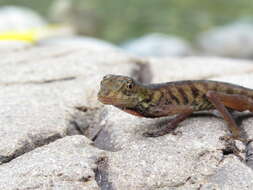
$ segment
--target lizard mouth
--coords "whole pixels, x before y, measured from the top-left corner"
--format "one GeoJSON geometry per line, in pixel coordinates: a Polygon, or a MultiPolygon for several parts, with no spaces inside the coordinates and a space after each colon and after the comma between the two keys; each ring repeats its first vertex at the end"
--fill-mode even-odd
{"type": "Polygon", "coordinates": [[[101,98],[99,95],[98,100],[104,104],[116,105],[118,106],[122,105],[122,106],[130,103],[131,101],[128,99],[120,99],[116,98],[102,97],[101,98]]]}

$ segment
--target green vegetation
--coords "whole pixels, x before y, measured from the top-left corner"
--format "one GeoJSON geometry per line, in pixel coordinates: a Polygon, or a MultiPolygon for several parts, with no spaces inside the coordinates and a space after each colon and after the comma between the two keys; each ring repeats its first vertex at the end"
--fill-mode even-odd
{"type": "MultiPolygon", "coordinates": [[[[97,26],[92,35],[114,42],[119,42],[130,38],[137,37],[150,32],[159,32],[181,36],[187,39],[192,40],[199,32],[204,31],[216,25],[222,25],[244,17],[253,17],[253,0],[126,0],[73,0],[74,12],[82,12],[86,11],[91,13],[96,19],[95,20],[97,26]]],[[[14,4],[25,5],[37,10],[44,15],[46,15],[51,0],[22,0],[0,0],[0,5],[7,4],[14,4]]],[[[82,22],[86,22],[86,17],[82,17],[82,22]]]]}
{"type": "Polygon", "coordinates": [[[52,1],[53,0],[0,0],[0,6],[7,5],[15,5],[28,7],[32,9],[37,11],[38,12],[43,15],[47,15],[48,13],[49,6],[51,5],[52,1]]]}

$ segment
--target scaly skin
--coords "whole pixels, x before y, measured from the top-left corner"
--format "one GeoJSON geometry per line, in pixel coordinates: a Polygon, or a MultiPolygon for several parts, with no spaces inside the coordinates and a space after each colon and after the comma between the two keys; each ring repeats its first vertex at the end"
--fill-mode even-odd
{"type": "MultiPolygon", "coordinates": [[[[231,116],[226,109],[226,107],[240,111],[248,110],[253,111],[253,90],[236,85],[228,83],[204,80],[198,80],[180,81],[157,84],[151,84],[145,85],[138,82],[131,78],[126,76],[110,75],[106,75],[101,82],[101,87],[98,96],[98,100],[103,103],[113,105],[131,114],[139,116],[152,118],[178,114],[181,116],[175,119],[172,128],[174,129],[179,122],[183,120],[193,112],[205,110],[218,109],[226,120],[234,137],[239,137],[239,132],[237,127],[231,116]]],[[[165,135],[165,130],[161,133],[149,135],[151,136],[156,136],[165,135]]]]}

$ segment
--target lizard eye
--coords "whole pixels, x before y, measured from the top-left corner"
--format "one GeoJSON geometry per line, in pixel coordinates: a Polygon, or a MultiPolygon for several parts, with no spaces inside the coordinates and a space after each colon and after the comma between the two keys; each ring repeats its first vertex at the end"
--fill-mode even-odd
{"type": "Polygon", "coordinates": [[[104,80],[112,77],[114,75],[110,74],[108,74],[104,76],[103,79],[104,80]]]}
{"type": "Polygon", "coordinates": [[[111,77],[111,75],[109,73],[107,76],[106,74],[103,78],[103,79],[107,79],[111,77]]]}
{"type": "Polygon", "coordinates": [[[128,89],[132,89],[133,87],[133,82],[132,81],[128,81],[127,83],[127,87],[128,89]]]}

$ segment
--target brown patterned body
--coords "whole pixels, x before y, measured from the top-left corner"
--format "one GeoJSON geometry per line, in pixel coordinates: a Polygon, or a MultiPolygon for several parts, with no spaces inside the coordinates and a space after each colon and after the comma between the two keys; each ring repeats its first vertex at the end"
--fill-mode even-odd
{"type": "Polygon", "coordinates": [[[203,80],[197,80],[193,81],[188,81],[172,82],[160,84],[153,84],[148,87],[154,91],[160,91],[161,93],[160,99],[154,98],[156,103],[162,105],[164,104],[183,105],[191,106],[194,111],[199,111],[206,110],[215,109],[214,105],[209,100],[206,95],[208,91],[213,91],[233,95],[243,95],[252,98],[253,96],[253,90],[236,85],[231,84],[222,82],[203,80]]]}
{"type": "Polygon", "coordinates": [[[200,111],[213,109],[217,109],[222,114],[223,118],[227,121],[229,129],[235,138],[240,137],[240,131],[231,115],[226,108],[242,111],[248,110],[253,112],[253,90],[248,88],[228,83],[215,81],[201,80],[178,81],[165,83],[144,85],[126,76],[106,75],[101,82],[101,87],[98,96],[98,100],[103,103],[113,105],[122,110],[133,115],[152,118],[173,115],[178,115],[170,121],[170,126],[162,130],[155,132],[146,134],[146,136],[160,136],[166,134],[177,126],[177,124],[185,119],[191,114],[196,111],[200,111]]]}

